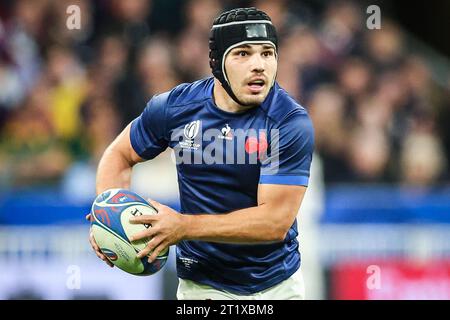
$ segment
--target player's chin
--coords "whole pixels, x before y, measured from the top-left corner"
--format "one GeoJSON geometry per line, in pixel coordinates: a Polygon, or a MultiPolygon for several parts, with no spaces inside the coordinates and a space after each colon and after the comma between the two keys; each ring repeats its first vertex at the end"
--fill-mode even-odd
{"type": "Polygon", "coordinates": [[[244,95],[239,98],[238,96],[239,101],[243,103],[244,105],[249,106],[257,106],[261,105],[265,98],[248,95],[244,95]]]}
{"type": "Polygon", "coordinates": [[[262,104],[265,99],[267,95],[267,94],[260,93],[258,94],[246,94],[242,100],[247,105],[254,105],[256,106],[262,104]]]}

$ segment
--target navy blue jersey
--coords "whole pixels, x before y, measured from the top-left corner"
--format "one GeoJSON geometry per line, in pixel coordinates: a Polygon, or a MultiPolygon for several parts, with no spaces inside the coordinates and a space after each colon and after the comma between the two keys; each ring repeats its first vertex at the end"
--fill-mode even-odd
{"type": "MultiPolygon", "coordinates": [[[[313,128],[306,110],[294,101],[276,82],[262,105],[240,113],[231,113],[220,109],[215,105],[213,97],[214,78],[208,78],[188,84],[181,84],[170,91],[153,97],[141,115],[132,122],[130,137],[133,148],[143,159],[152,159],[168,147],[172,148],[176,156],[181,212],[185,214],[222,214],[257,205],[257,190],[259,184],[308,185],[309,174],[314,142],[313,128]]],[[[230,244],[199,241],[181,241],[177,246],[177,270],[179,278],[188,279],[237,294],[251,294],[271,287],[290,277],[300,267],[300,256],[297,239],[297,221],[295,221],[283,242],[264,244],[230,244]]]]}

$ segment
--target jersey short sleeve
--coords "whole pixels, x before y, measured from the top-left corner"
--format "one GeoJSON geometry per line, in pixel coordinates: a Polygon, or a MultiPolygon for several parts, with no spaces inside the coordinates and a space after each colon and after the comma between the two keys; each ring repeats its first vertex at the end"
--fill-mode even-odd
{"type": "Polygon", "coordinates": [[[168,140],[166,132],[167,125],[166,121],[167,103],[167,94],[162,94],[153,97],[148,103],[141,115],[134,120],[133,120],[130,131],[130,138],[131,144],[136,153],[141,157],[148,160],[152,159],[165,150],[168,145],[168,140]]]}
{"type": "Polygon", "coordinates": [[[307,113],[303,113],[297,112],[286,119],[279,125],[277,129],[270,133],[271,137],[270,144],[270,150],[267,158],[261,160],[260,184],[272,184],[295,185],[307,186],[308,184],[314,146],[314,130],[310,119],[307,113]]]}

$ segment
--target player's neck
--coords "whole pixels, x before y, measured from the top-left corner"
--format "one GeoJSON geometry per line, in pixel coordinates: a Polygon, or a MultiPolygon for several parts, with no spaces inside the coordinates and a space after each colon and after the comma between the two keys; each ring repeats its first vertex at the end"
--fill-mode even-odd
{"type": "Polygon", "coordinates": [[[249,109],[253,108],[253,106],[244,106],[239,104],[231,98],[225,90],[217,79],[214,79],[214,84],[213,97],[215,104],[218,108],[227,112],[236,113],[243,112],[249,109]]]}

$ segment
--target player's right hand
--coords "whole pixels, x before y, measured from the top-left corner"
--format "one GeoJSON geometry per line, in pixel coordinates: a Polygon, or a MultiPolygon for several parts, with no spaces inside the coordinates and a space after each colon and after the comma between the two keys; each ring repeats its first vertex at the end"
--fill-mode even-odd
{"type": "MultiPolygon", "coordinates": [[[[98,257],[99,258],[107,263],[110,267],[114,267],[114,266],[100,250],[100,249],[95,240],[93,236],[92,228],[91,226],[89,233],[89,241],[91,245],[92,248],[98,257]]],[[[89,215],[86,215],[86,220],[91,221],[91,214],[87,214],[89,215]]]]}

